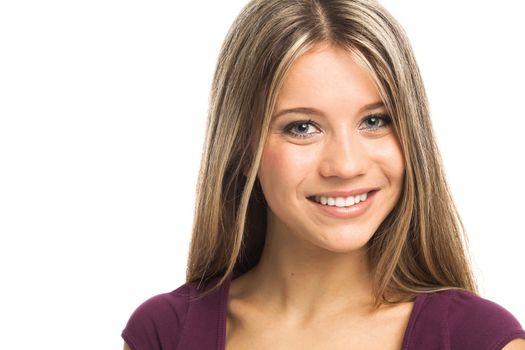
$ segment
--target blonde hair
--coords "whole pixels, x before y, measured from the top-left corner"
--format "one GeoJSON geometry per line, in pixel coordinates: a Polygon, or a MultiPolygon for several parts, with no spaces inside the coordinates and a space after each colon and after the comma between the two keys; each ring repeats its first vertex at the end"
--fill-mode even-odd
{"type": "Polygon", "coordinates": [[[212,86],[206,136],[197,190],[194,222],[187,269],[187,282],[205,282],[215,277],[220,278],[214,289],[219,287],[233,270],[246,271],[256,265],[263,249],[266,224],[266,203],[257,179],[257,172],[276,98],[287,71],[296,59],[316,45],[326,42],[349,51],[369,71],[377,86],[387,111],[390,115],[404,155],[406,171],[401,196],[396,206],[383,222],[368,243],[368,255],[372,269],[376,306],[412,299],[415,294],[455,288],[478,292],[468,255],[468,242],[448,188],[432,128],[424,85],[408,39],[400,25],[380,4],[372,0],[253,0],[245,7],[231,27],[221,50],[212,86]]]}

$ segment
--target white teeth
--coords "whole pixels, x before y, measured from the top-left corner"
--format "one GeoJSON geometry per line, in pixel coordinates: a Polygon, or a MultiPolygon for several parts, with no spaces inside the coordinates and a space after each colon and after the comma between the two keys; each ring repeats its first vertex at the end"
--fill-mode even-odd
{"type": "Polygon", "coordinates": [[[340,207],[348,207],[357,204],[366,200],[367,198],[367,192],[359,195],[354,196],[342,197],[333,197],[315,196],[314,199],[315,201],[324,205],[340,207]]]}
{"type": "Polygon", "coordinates": [[[335,205],[338,207],[344,207],[345,205],[345,198],[341,197],[337,197],[335,200],[335,205]]]}

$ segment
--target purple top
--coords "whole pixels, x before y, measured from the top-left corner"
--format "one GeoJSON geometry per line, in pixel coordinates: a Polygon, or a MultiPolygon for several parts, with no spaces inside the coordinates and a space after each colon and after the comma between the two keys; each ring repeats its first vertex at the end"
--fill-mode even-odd
{"type": "MultiPolygon", "coordinates": [[[[511,340],[517,338],[525,339],[525,332],[513,315],[497,304],[466,291],[450,290],[417,295],[403,341],[402,350],[416,349],[435,350],[499,350],[511,340]]],[[[197,296],[202,289],[197,290],[197,283],[188,283],[169,293],[161,294],[147,300],[134,311],[122,333],[122,337],[133,350],[224,350],[225,344],[228,293],[231,277],[218,289],[204,298],[190,302],[188,298],[197,296]]],[[[208,288],[218,279],[214,279],[204,289],[208,288]]],[[[235,273],[234,278],[239,274],[235,273]]]]}

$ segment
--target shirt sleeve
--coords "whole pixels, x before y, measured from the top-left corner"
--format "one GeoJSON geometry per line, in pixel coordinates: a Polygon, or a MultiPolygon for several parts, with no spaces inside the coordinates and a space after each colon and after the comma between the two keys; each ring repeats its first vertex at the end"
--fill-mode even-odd
{"type": "Polygon", "coordinates": [[[514,339],[519,338],[525,339],[525,332],[517,319],[507,310],[498,304],[469,292],[464,291],[457,293],[451,293],[448,312],[448,320],[452,349],[473,349],[500,350],[509,342],[514,339]]]}
{"type": "Polygon", "coordinates": [[[187,285],[185,285],[172,292],[158,295],[147,300],[138,307],[132,314],[127,323],[121,335],[124,340],[132,350],[152,350],[175,349],[181,334],[188,309],[189,301],[189,291],[187,285]]]}

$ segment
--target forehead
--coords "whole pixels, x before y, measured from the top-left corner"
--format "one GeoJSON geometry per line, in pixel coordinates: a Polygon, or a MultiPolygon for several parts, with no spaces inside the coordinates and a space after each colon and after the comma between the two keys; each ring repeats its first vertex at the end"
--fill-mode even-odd
{"type": "Polygon", "coordinates": [[[324,110],[328,110],[338,107],[344,109],[347,113],[352,110],[358,110],[364,105],[381,100],[378,90],[370,74],[354,56],[352,52],[326,44],[315,46],[315,47],[297,59],[290,68],[285,77],[277,98],[277,108],[312,107],[324,110]]]}

